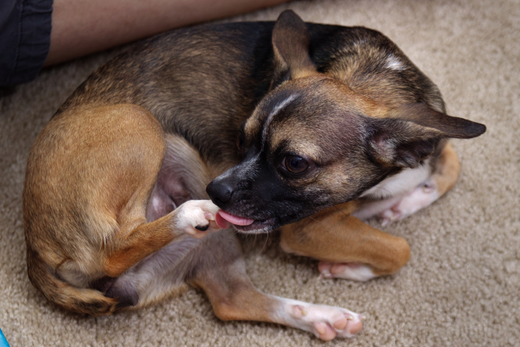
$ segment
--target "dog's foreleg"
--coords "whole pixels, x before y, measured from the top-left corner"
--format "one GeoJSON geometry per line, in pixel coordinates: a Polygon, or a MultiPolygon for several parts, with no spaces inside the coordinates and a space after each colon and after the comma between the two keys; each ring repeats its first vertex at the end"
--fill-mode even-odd
{"type": "Polygon", "coordinates": [[[281,247],[287,252],[314,258],[322,261],[319,266],[320,271],[325,278],[337,277],[361,281],[365,281],[375,277],[394,273],[407,263],[410,257],[410,249],[408,243],[402,238],[393,236],[371,227],[349,214],[351,209],[345,204],[327,209],[307,219],[282,227],[281,247]]]}
{"type": "Polygon", "coordinates": [[[264,294],[256,289],[247,275],[239,244],[232,231],[227,231],[210,235],[202,242],[207,243],[200,261],[194,268],[193,276],[188,279],[189,283],[204,290],[210,300],[216,315],[223,320],[243,320],[271,322],[305,330],[314,334],[322,340],[331,340],[336,337],[351,337],[362,329],[361,316],[343,308],[312,304],[264,294]]]}
{"type": "Polygon", "coordinates": [[[457,155],[449,142],[442,151],[438,159],[437,164],[433,173],[426,181],[422,183],[396,202],[389,208],[379,214],[383,221],[383,226],[393,221],[400,220],[428,206],[438,199],[448,191],[454,187],[460,172],[460,163],[457,155]]]}
{"type": "Polygon", "coordinates": [[[160,218],[154,222],[142,224],[133,229],[130,234],[123,239],[119,240],[119,248],[108,255],[105,261],[104,272],[111,277],[116,277],[147,256],[159,250],[181,235],[186,233],[198,238],[205,236],[209,230],[218,230],[219,228],[214,221],[218,208],[209,200],[191,200],[184,203],[166,216],[160,218]]]}

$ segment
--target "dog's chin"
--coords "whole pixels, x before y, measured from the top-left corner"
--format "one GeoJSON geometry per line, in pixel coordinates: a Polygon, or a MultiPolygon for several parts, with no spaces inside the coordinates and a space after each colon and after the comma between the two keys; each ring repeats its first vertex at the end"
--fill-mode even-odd
{"type": "Polygon", "coordinates": [[[268,233],[272,231],[277,227],[276,219],[274,217],[269,219],[261,221],[256,219],[252,224],[243,226],[237,225],[232,225],[234,229],[241,233],[248,234],[255,234],[268,233]]]}

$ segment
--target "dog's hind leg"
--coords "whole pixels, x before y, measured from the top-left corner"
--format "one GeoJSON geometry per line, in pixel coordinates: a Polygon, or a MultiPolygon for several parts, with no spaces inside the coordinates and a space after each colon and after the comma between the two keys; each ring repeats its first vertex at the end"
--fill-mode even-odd
{"type": "Polygon", "coordinates": [[[281,228],[282,233],[280,245],[284,251],[317,259],[322,261],[319,266],[320,271],[325,278],[337,277],[361,281],[365,281],[375,277],[394,273],[407,263],[410,257],[410,249],[408,243],[402,238],[393,236],[371,227],[350,214],[351,208],[349,203],[324,210],[313,216],[299,222],[287,225],[281,228]]]}
{"type": "Polygon", "coordinates": [[[438,199],[447,192],[452,189],[456,182],[460,172],[460,163],[457,155],[449,142],[442,151],[438,159],[437,164],[433,173],[429,178],[399,200],[389,208],[381,212],[379,215],[383,220],[382,224],[385,225],[391,222],[403,219],[408,216],[428,206],[438,199]]]}
{"type": "Polygon", "coordinates": [[[360,208],[353,212],[353,215],[362,220],[365,220],[375,216],[381,217],[383,226],[395,221],[400,220],[428,206],[438,199],[453,187],[457,180],[460,170],[460,164],[457,155],[450,144],[448,142],[434,162],[434,167],[431,173],[426,173],[430,164],[425,164],[422,168],[413,170],[409,169],[404,175],[399,174],[391,178],[396,186],[413,184],[408,190],[405,190],[387,198],[366,203],[360,206],[360,208]],[[410,183],[419,180],[420,183],[410,183]]]}
{"type": "MultiPolygon", "coordinates": [[[[180,235],[130,268],[117,278],[101,281],[92,285],[101,285],[98,289],[108,297],[120,297],[118,307],[129,306],[137,308],[158,302],[164,298],[176,295],[187,287],[184,281],[186,276],[199,256],[200,242],[199,238],[206,234],[203,229],[197,229],[197,234],[191,236],[185,235],[180,235]]],[[[207,198],[205,187],[211,180],[211,176],[205,162],[201,159],[199,154],[183,137],[172,134],[165,134],[166,146],[160,170],[157,175],[157,180],[147,205],[146,216],[148,223],[154,223],[180,210],[185,211],[177,216],[177,222],[184,221],[192,225],[196,222],[198,205],[212,204],[207,198]]],[[[212,220],[209,228],[221,229],[212,220]]],[[[157,231],[151,231],[149,237],[157,237],[157,231]]]]}
{"type": "Polygon", "coordinates": [[[53,118],[39,135],[29,154],[24,191],[24,216],[28,271],[31,282],[51,301],[69,310],[95,315],[112,313],[117,306],[132,305],[137,301],[136,291],[130,286],[114,287],[113,281],[104,277],[118,277],[137,263],[179,238],[188,236],[201,237],[217,228],[213,221],[218,207],[208,200],[190,200],[163,216],[154,220],[147,219],[146,211],[163,159],[166,146],[164,133],[158,121],[147,111],[137,105],[119,105],[83,106],[69,109],[53,118]],[[116,290],[117,301],[103,294],[116,290]]]}
{"type": "Polygon", "coordinates": [[[193,269],[188,282],[197,287],[203,289],[209,298],[216,314],[221,320],[243,320],[271,322],[301,329],[313,333],[322,340],[330,340],[336,337],[351,337],[362,329],[361,315],[342,308],[312,304],[265,294],[256,289],[247,275],[245,270],[245,266],[238,241],[231,230],[226,230],[208,236],[200,242],[206,244],[198,262],[193,269]]]}

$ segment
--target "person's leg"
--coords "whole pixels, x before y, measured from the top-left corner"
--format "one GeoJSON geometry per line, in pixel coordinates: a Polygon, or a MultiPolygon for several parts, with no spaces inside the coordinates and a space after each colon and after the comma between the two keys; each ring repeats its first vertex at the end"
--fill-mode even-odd
{"type": "Polygon", "coordinates": [[[52,65],[127,43],[171,29],[243,13],[281,3],[288,0],[151,0],[147,1],[137,0],[54,0],[54,11],[52,17],[52,26],[50,50],[44,66],[52,65]]]}

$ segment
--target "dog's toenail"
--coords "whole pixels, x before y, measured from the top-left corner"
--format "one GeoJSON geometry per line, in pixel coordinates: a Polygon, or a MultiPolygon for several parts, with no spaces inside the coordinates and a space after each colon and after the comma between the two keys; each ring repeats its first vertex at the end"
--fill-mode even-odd
{"type": "Polygon", "coordinates": [[[209,223],[208,225],[202,226],[195,226],[196,229],[202,231],[207,231],[209,227],[209,223]]]}
{"type": "Polygon", "coordinates": [[[321,274],[323,277],[324,278],[332,278],[332,274],[329,272],[324,272],[321,274]]]}

